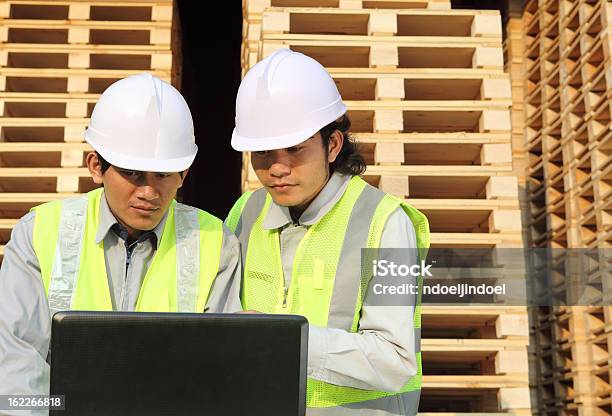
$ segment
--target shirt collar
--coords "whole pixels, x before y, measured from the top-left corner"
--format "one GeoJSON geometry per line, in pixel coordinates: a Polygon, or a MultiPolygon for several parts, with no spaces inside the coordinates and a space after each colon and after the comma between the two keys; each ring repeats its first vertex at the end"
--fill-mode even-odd
{"type": "MultiPolygon", "coordinates": [[[[300,225],[311,225],[319,221],[336,203],[341,197],[346,189],[351,178],[351,175],[343,175],[339,173],[334,173],[327,183],[302,214],[299,219],[300,225]]],[[[274,229],[281,228],[288,224],[293,222],[288,208],[278,205],[272,201],[262,223],[263,229],[274,229]]]]}
{"type": "MultiPolygon", "coordinates": [[[[100,199],[99,220],[95,241],[97,245],[102,241],[116,224],[121,226],[109,208],[104,191],[100,199]]],[[[161,239],[167,218],[168,212],[166,212],[159,223],[152,231],[155,237],[153,245],[157,248],[161,239]]]]}

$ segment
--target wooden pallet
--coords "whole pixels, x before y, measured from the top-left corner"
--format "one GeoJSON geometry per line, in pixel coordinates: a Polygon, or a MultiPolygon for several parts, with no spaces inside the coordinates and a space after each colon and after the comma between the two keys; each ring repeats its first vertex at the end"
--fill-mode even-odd
{"type": "Polygon", "coordinates": [[[429,412],[444,413],[453,412],[488,413],[502,412],[508,413],[521,412],[530,407],[528,389],[524,382],[527,371],[527,323],[524,308],[518,307],[446,307],[425,305],[422,310],[423,338],[422,342],[423,360],[423,389],[419,414],[429,412]]]}
{"type": "Polygon", "coordinates": [[[495,38],[445,37],[373,36],[279,35],[264,35],[262,46],[259,52],[259,60],[280,49],[287,48],[304,53],[316,59],[325,66],[331,68],[460,68],[503,69],[503,50],[495,38]]]}
{"type": "Polygon", "coordinates": [[[172,54],[169,48],[154,46],[111,45],[107,47],[101,48],[96,45],[64,44],[50,44],[44,45],[33,43],[2,43],[0,47],[0,66],[18,68],[78,68],[101,69],[122,69],[146,71],[151,70],[170,70],[172,65],[172,54]]]}
{"type": "MultiPolygon", "coordinates": [[[[0,77],[0,91],[28,93],[69,93],[73,92],[92,93],[101,93],[114,82],[125,77],[143,72],[139,70],[99,70],[72,68],[59,69],[53,68],[3,68],[0,77]]],[[[171,81],[171,71],[147,71],[167,82],[171,81]]]]}
{"type": "Polygon", "coordinates": [[[124,45],[170,45],[171,39],[171,32],[170,25],[166,22],[151,22],[67,20],[15,19],[5,19],[0,30],[0,41],[11,43],[32,43],[55,44],[65,43],[74,44],[109,45],[119,44],[124,45]]]}
{"type": "Polygon", "coordinates": [[[246,16],[248,24],[260,21],[266,9],[284,7],[296,8],[343,9],[349,10],[362,9],[387,9],[410,10],[418,9],[437,10],[447,10],[451,8],[450,0],[243,0],[243,15],[246,16]]]}
{"type": "MultiPolygon", "coordinates": [[[[608,184],[610,157],[609,144],[610,131],[610,90],[612,86],[609,27],[612,8],[607,1],[544,1],[533,0],[527,3],[523,17],[524,28],[526,80],[524,85],[526,140],[529,162],[527,183],[532,217],[530,224],[534,245],[544,247],[578,247],[604,248],[610,246],[610,196],[608,184]]],[[[609,358],[606,341],[604,315],[601,308],[574,307],[570,308],[548,308],[546,313],[536,317],[532,330],[537,349],[535,358],[538,389],[539,414],[612,415],[609,398],[609,375],[606,368],[609,358]]],[[[568,295],[570,288],[562,272],[554,291],[561,297],[568,295]]],[[[601,302],[608,292],[594,287],[587,294],[592,303],[601,302]]],[[[605,265],[593,268],[592,277],[601,278],[605,265]]]]}
{"type": "Polygon", "coordinates": [[[81,0],[66,1],[62,0],[4,0],[0,8],[0,18],[29,19],[80,20],[103,21],[152,21],[171,22],[173,14],[172,1],[168,0],[150,1],[146,0],[123,2],[118,2],[111,0],[95,0],[91,1],[81,0]]]}
{"type": "Polygon", "coordinates": [[[397,69],[372,72],[368,69],[352,68],[330,69],[330,73],[334,79],[344,100],[378,100],[383,101],[406,100],[448,100],[471,100],[486,101],[482,105],[490,104],[506,104],[511,97],[511,90],[507,77],[497,71],[483,70],[479,71],[451,69],[397,69]]]}
{"type": "Polygon", "coordinates": [[[304,34],[348,35],[399,36],[419,36],[496,37],[501,38],[501,22],[497,12],[478,11],[418,10],[344,9],[322,8],[268,8],[263,13],[261,30],[264,35],[281,33],[304,34]]]}

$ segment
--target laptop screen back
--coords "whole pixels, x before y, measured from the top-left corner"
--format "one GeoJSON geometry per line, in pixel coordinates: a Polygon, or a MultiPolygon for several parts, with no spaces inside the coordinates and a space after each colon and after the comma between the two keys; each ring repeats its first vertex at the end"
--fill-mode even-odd
{"type": "Polygon", "coordinates": [[[51,359],[51,395],[65,395],[65,410],[50,413],[66,416],[113,415],[267,415],[305,415],[307,342],[308,324],[303,317],[279,315],[142,313],[110,312],[60,312],[53,317],[51,359]]]}

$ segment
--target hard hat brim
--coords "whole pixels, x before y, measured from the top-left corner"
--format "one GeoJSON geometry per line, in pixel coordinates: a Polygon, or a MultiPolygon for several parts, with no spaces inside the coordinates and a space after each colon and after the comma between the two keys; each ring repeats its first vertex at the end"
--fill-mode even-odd
{"type": "Polygon", "coordinates": [[[336,120],[346,113],[346,107],[341,102],[337,107],[337,111],[327,120],[320,126],[299,131],[290,134],[279,136],[261,138],[261,137],[256,138],[246,137],[239,134],[236,127],[232,132],[231,145],[236,151],[263,151],[281,149],[295,146],[309,139],[324,127],[336,120]]]}
{"type": "Polygon", "coordinates": [[[127,156],[110,151],[99,145],[92,143],[85,134],[86,140],[94,149],[98,153],[108,162],[112,165],[124,169],[148,172],[162,172],[166,173],[181,172],[187,169],[193,164],[198,148],[194,143],[194,148],[191,154],[183,157],[167,159],[142,158],[131,156],[127,156]]]}

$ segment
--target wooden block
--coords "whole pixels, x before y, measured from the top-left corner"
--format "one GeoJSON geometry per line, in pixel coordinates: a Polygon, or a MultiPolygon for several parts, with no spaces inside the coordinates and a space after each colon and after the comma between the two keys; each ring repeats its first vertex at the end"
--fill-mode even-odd
{"type": "Polygon", "coordinates": [[[85,130],[85,126],[79,125],[68,125],[64,127],[64,142],[84,142],[83,134],[85,130]]]}
{"type": "Polygon", "coordinates": [[[397,15],[394,13],[385,12],[381,11],[372,11],[370,14],[368,24],[368,35],[386,35],[388,36],[397,34],[397,15]]]}
{"type": "Polygon", "coordinates": [[[503,56],[503,52],[502,48],[492,47],[479,47],[475,49],[473,57],[473,67],[479,69],[502,69],[504,65],[503,56]]]}
{"type": "Polygon", "coordinates": [[[521,212],[518,210],[493,210],[489,216],[488,220],[489,228],[489,232],[496,233],[504,232],[509,231],[515,231],[520,232],[522,229],[521,216],[521,212]]]}
{"type": "Polygon", "coordinates": [[[518,179],[514,176],[494,176],[489,178],[486,185],[486,199],[518,199],[518,179]]]}
{"type": "Polygon", "coordinates": [[[377,165],[387,166],[392,165],[402,165],[404,162],[404,148],[403,143],[377,143],[375,147],[374,158],[376,166],[377,165]]]}
{"type": "Polygon", "coordinates": [[[609,155],[605,152],[598,149],[593,149],[591,152],[591,169],[593,170],[597,170],[605,166],[610,160],[610,159],[609,155]]]}
{"type": "Polygon", "coordinates": [[[393,45],[379,44],[375,44],[377,45],[372,45],[370,49],[369,62],[370,67],[381,68],[396,68],[399,64],[399,57],[397,47],[393,45]]]}
{"type": "Polygon", "coordinates": [[[6,26],[0,26],[0,42],[4,43],[8,42],[8,27],[6,26]]]}
{"type": "Polygon", "coordinates": [[[401,110],[376,110],[374,114],[373,127],[375,133],[397,133],[403,131],[403,114],[401,110]]]}
{"type": "Polygon", "coordinates": [[[261,50],[263,60],[265,58],[277,51],[281,49],[290,49],[288,45],[286,45],[278,43],[263,43],[261,50]]]}
{"type": "Polygon", "coordinates": [[[71,20],[89,20],[90,14],[90,4],[76,4],[71,4],[69,7],[69,11],[68,18],[71,20]]]}
{"type": "Polygon", "coordinates": [[[168,53],[166,54],[153,54],[151,57],[151,70],[171,70],[172,64],[172,55],[168,53]]]}
{"type": "Polygon", "coordinates": [[[480,132],[507,132],[511,130],[511,124],[510,111],[506,110],[484,110],[479,121],[479,126],[480,132]]]}
{"type": "Polygon", "coordinates": [[[2,75],[0,75],[0,91],[5,91],[6,89],[6,76],[2,75]]]}
{"type": "Polygon", "coordinates": [[[378,78],[376,84],[375,90],[375,94],[376,100],[402,100],[405,98],[404,81],[402,78],[388,78],[378,78]]]}
{"type": "Polygon", "coordinates": [[[89,29],[80,27],[71,27],[68,31],[68,43],[73,44],[87,44],[89,41],[89,29]]]}
{"type": "Polygon", "coordinates": [[[8,115],[4,113],[5,107],[5,102],[4,100],[0,100],[0,116],[4,117],[8,116],[8,115]]]}
{"type": "Polygon", "coordinates": [[[378,188],[384,192],[397,196],[402,197],[409,197],[409,176],[388,176],[384,175],[386,176],[381,176],[378,188]]]}
{"type": "MultiPolygon", "coordinates": [[[[290,13],[283,11],[276,11],[266,10],[263,14],[263,19],[261,29],[264,33],[290,33],[290,13]]],[[[259,40],[259,36],[258,36],[256,40],[259,40]]]]}
{"type": "Polygon", "coordinates": [[[526,350],[517,351],[505,350],[500,350],[495,357],[495,370],[496,374],[528,373],[529,370],[527,352],[526,350]]]}
{"type": "Polygon", "coordinates": [[[56,192],[78,192],[79,188],[79,177],[75,175],[60,175],[57,177],[56,192]]]}
{"type": "Polygon", "coordinates": [[[248,25],[247,32],[247,40],[250,44],[251,43],[257,44],[261,38],[262,24],[263,23],[253,23],[248,25]]]}
{"type": "Polygon", "coordinates": [[[68,102],[66,105],[66,117],[78,117],[82,118],[87,117],[88,103],[84,102],[74,101],[76,102],[68,102]]]}
{"type": "Polygon", "coordinates": [[[427,9],[434,10],[447,10],[451,9],[451,5],[450,1],[443,1],[437,2],[429,0],[427,4],[427,9]]]}
{"type": "Polygon", "coordinates": [[[481,14],[475,14],[472,24],[471,31],[472,36],[481,37],[485,37],[489,36],[491,37],[502,36],[502,25],[501,16],[497,15],[481,14]]]}
{"type": "MultiPolygon", "coordinates": [[[[507,387],[505,388],[500,388],[498,392],[498,401],[500,405],[500,410],[521,409],[531,409],[530,395],[530,391],[529,387],[513,387],[511,388],[507,387]]],[[[526,382],[527,385],[527,379],[526,382]]]]}
{"type": "Polygon", "coordinates": [[[77,52],[69,54],[68,65],[69,68],[88,68],[90,64],[90,55],[87,53],[80,53],[77,52]]]}
{"type": "Polygon", "coordinates": [[[150,44],[155,45],[170,45],[171,41],[171,28],[154,28],[156,29],[151,29],[150,34],[150,44]]]}
{"type": "Polygon", "coordinates": [[[248,58],[248,64],[249,68],[250,68],[255,65],[258,61],[258,53],[257,51],[253,51],[249,53],[248,58]]]}
{"type": "Polygon", "coordinates": [[[83,162],[83,151],[78,149],[72,150],[65,150],[61,152],[61,167],[78,167],[82,166],[83,162]]]}
{"type": "Polygon", "coordinates": [[[247,18],[251,18],[252,15],[261,15],[265,9],[271,7],[271,0],[246,0],[246,5],[248,12],[247,18]]]}
{"type": "Polygon", "coordinates": [[[3,2],[1,3],[0,4],[0,18],[9,18],[10,16],[10,4],[7,2],[3,2]]]}
{"type": "Polygon", "coordinates": [[[152,15],[151,17],[153,21],[166,21],[171,22],[172,18],[173,9],[172,11],[172,5],[156,5],[152,7],[152,15]]]}
{"type": "Polygon", "coordinates": [[[482,99],[487,100],[499,98],[512,98],[512,91],[511,87],[510,80],[506,78],[503,79],[483,79],[481,87],[481,93],[482,99]]]}
{"type": "Polygon", "coordinates": [[[529,337],[529,327],[527,315],[509,314],[503,314],[498,316],[495,322],[496,336],[499,338],[513,337],[518,336],[525,337],[529,337]]]}
{"type": "Polygon", "coordinates": [[[481,148],[480,156],[481,164],[484,166],[499,164],[505,164],[512,163],[512,149],[510,143],[499,143],[497,144],[483,144],[481,148]]]}
{"type": "Polygon", "coordinates": [[[0,50],[0,66],[4,66],[5,67],[7,66],[8,58],[8,52],[5,50],[0,50]]]}
{"type": "Polygon", "coordinates": [[[339,8],[344,9],[361,9],[363,8],[362,4],[362,0],[339,0],[339,8]]]}
{"type": "Polygon", "coordinates": [[[89,89],[89,78],[86,76],[78,76],[69,76],[67,84],[67,92],[87,92],[89,89]]]}

